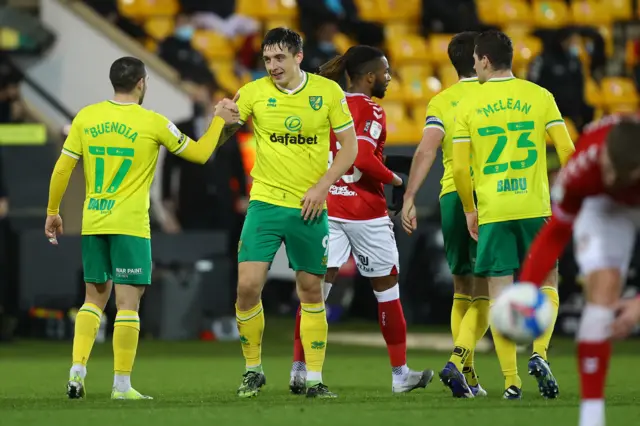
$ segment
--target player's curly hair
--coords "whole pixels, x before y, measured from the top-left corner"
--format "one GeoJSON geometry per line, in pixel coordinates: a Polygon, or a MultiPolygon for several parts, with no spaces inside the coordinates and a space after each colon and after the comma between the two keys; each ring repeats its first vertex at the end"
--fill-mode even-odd
{"type": "Polygon", "coordinates": [[[640,119],[638,115],[621,116],[619,122],[608,132],[606,142],[607,150],[611,164],[615,171],[617,183],[623,185],[631,183],[633,175],[637,173],[640,168],[640,149],[638,149],[638,140],[640,140],[640,119]]]}
{"type": "Polygon", "coordinates": [[[365,45],[351,46],[343,55],[337,56],[326,63],[320,66],[318,74],[326,78],[339,82],[344,81],[345,73],[351,81],[374,70],[374,60],[379,59],[385,56],[384,52],[377,48],[365,45]]]}

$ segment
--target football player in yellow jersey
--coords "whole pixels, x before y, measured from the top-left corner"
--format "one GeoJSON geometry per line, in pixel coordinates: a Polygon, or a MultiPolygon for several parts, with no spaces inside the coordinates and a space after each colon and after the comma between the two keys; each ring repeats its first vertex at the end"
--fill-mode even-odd
{"type": "Polygon", "coordinates": [[[147,73],[143,62],[133,57],[122,57],[112,64],[109,77],[115,92],[113,99],[85,107],[76,115],[51,178],[45,232],[50,242],[55,245],[64,228],[59,208],[71,174],[78,160],[82,157],[86,184],[86,197],[83,210],[82,231],[82,256],[86,289],[85,302],[76,316],[71,369],[67,392],[69,398],[84,398],[86,394],[85,381],[86,367],[105,307],[115,282],[117,314],[114,323],[113,341],[114,357],[114,382],[111,397],[115,399],[152,399],[132,389],[130,377],[137,349],[140,326],[138,311],[140,300],[147,286],[151,284],[151,253],[149,215],[149,193],[161,144],[170,152],[192,162],[203,164],[208,160],[218,143],[224,124],[237,122],[239,115],[221,104],[216,107],[216,116],[205,135],[196,143],[183,134],[166,118],[141,106],[147,87],[147,73]]]}
{"type": "MultiPolygon", "coordinates": [[[[480,84],[479,88],[463,98],[457,107],[455,132],[453,140],[453,167],[455,184],[465,211],[469,232],[478,242],[475,273],[488,278],[490,298],[495,298],[504,287],[511,284],[534,238],[551,213],[546,158],[546,133],[552,139],[563,166],[574,151],[574,147],[553,97],[549,92],[533,83],[515,78],[511,70],[513,55],[512,41],[502,32],[489,31],[479,35],[475,42],[474,65],[480,84]],[[474,187],[477,198],[477,212],[473,192],[474,187]],[[470,164],[473,170],[473,183],[471,177],[470,164]]],[[[532,355],[528,365],[529,373],[537,379],[540,392],[545,398],[555,398],[558,394],[558,385],[547,363],[547,351],[553,330],[553,324],[546,333],[534,342],[532,355]]],[[[493,331],[494,342],[505,381],[504,399],[521,399],[522,393],[516,362],[516,345],[493,331]]],[[[461,381],[457,368],[472,346],[475,336],[470,334],[465,338],[460,335],[449,364],[441,372],[442,380],[461,381]]],[[[555,307],[554,316],[558,316],[557,269],[550,274],[542,290],[555,307]]]]}
{"type": "Polygon", "coordinates": [[[249,206],[238,249],[238,282],[236,312],[246,370],[237,394],[241,397],[255,396],[266,382],[262,366],[261,353],[264,318],[261,296],[268,270],[280,246],[284,242],[291,268],[296,271],[297,292],[301,302],[301,334],[307,366],[306,397],[332,398],[336,396],[322,382],[322,369],[325,356],[328,330],[323,294],[323,278],[327,268],[329,228],[325,201],[330,187],[352,166],[357,154],[357,143],[352,118],[343,92],[337,82],[301,71],[300,66],[303,57],[301,36],[290,29],[274,28],[266,34],[262,44],[263,59],[269,76],[249,83],[241,88],[236,96],[237,104],[229,103],[227,107],[240,110],[241,124],[252,116],[257,148],[255,164],[251,173],[253,180],[249,206]],[[331,128],[342,147],[327,171],[331,128]]]}
{"type": "MultiPolygon", "coordinates": [[[[474,335],[476,339],[460,367],[466,379],[466,385],[451,388],[454,396],[463,397],[486,396],[486,391],[480,386],[473,364],[475,343],[484,336],[488,328],[489,304],[486,278],[474,276],[473,265],[475,260],[476,244],[467,231],[464,211],[453,180],[452,157],[456,107],[459,101],[470,94],[479,84],[475,75],[473,54],[477,32],[463,32],[453,37],[448,47],[448,55],[459,76],[459,82],[433,97],[429,102],[422,139],[415,153],[406,191],[402,218],[405,231],[410,235],[417,227],[415,204],[415,196],[430,170],[435,160],[438,147],[442,147],[442,157],[444,172],[441,181],[440,203],[443,238],[446,258],[453,276],[454,292],[451,316],[451,330],[455,344],[462,329],[474,335]]],[[[458,381],[450,384],[457,386],[458,381]]]]}

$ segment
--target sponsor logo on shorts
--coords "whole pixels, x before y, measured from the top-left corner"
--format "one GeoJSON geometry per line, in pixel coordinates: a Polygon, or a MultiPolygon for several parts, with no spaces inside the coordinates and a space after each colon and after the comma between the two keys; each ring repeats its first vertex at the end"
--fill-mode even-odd
{"type": "Polygon", "coordinates": [[[133,275],[134,276],[138,276],[143,274],[144,273],[143,268],[115,268],[116,276],[118,278],[128,278],[133,275]]]}
{"type": "Polygon", "coordinates": [[[368,256],[358,255],[357,254],[358,262],[357,261],[356,264],[358,269],[364,272],[368,272],[369,273],[374,272],[374,268],[373,267],[369,267],[369,260],[368,256]]]}
{"type": "Polygon", "coordinates": [[[349,189],[349,187],[345,186],[338,186],[332,185],[329,191],[331,195],[342,196],[357,196],[356,192],[349,189]]]}

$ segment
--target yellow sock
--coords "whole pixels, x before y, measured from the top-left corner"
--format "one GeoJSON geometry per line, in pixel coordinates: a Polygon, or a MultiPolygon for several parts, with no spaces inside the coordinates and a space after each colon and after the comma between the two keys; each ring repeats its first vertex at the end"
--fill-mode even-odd
{"type": "Polygon", "coordinates": [[[505,381],[505,389],[511,386],[515,386],[521,389],[522,383],[520,377],[518,376],[517,361],[516,344],[501,335],[493,327],[491,328],[495,349],[505,381]]]}
{"type": "Polygon", "coordinates": [[[454,297],[454,301],[451,318],[452,322],[452,334],[456,335],[454,342],[454,349],[449,361],[455,364],[459,371],[463,371],[463,365],[468,362],[476,343],[475,332],[477,317],[477,311],[474,307],[469,296],[464,296],[457,294],[454,297]],[[454,327],[454,317],[458,317],[464,307],[465,312],[462,316],[458,325],[454,327]]]}
{"type": "Polygon", "coordinates": [[[311,385],[322,382],[322,372],[326,351],[328,332],[328,325],[324,303],[301,303],[301,312],[300,335],[304,350],[307,367],[307,381],[311,385]]]}
{"type": "Polygon", "coordinates": [[[451,312],[451,327],[452,335],[454,342],[457,340],[460,329],[461,323],[472,302],[471,296],[459,293],[455,293],[453,298],[453,302],[451,312]]]}
{"type": "Polygon", "coordinates": [[[98,306],[90,303],[85,303],[80,309],[77,314],[75,322],[75,327],[73,343],[72,360],[74,365],[80,364],[86,366],[100,326],[100,323],[103,312],[98,306]]]}
{"type": "Polygon", "coordinates": [[[131,310],[122,310],[117,312],[116,318],[114,322],[113,344],[114,358],[114,371],[116,375],[130,375],[132,371],[137,350],[140,328],[140,322],[138,312],[131,310]]]}
{"type": "Polygon", "coordinates": [[[533,352],[539,354],[543,359],[547,360],[547,352],[554,329],[556,320],[558,315],[559,305],[559,297],[557,289],[549,286],[545,286],[541,288],[541,292],[547,296],[551,302],[553,309],[553,319],[550,327],[544,334],[534,341],[533,348],[533,352]]]}
{"type": "Polygon", "coordinates": [[[489,299],[485,297],[478,297],[473,299],[471,306],[465,317],[464,321],[466,322],[466,316],[472,315],[471,316],[475,323],[475,343],[463,365],[463,371],[469,385],[473,386],[477,386],[478,382],[478,377],[475,373],[474,366],[474,351],[478,341],[482,339],[488,330],[489,322],[489,299]]]}
{"type": "Polygon", "coordinates": [[[241,311],[236,307],[236,317],[238,329],[247,371],[262,371],[261,358],[261,347],[263,334],[265,326],[265,320],[262,302],[247,311],[241,311]]]}

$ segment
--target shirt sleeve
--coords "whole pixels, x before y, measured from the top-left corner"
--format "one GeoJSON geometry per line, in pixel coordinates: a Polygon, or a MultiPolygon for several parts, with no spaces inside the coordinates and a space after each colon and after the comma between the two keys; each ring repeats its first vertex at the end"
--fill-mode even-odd
{"type": "Polygon", "coordinates": [[[240,115],[240,123],[243,124],[248,120],[248,117],[252,115],[253,97],[253,90],[254,84],[249,83],[245,85],[239,89],[238,94],[240,95],[236,103],[237,103],[240,115]]]}
{"type": "Polygon", "coordinates": [[[564,125],[564,121],[555,101],[555,99],[551,93],[545,90],[545,93],[547,104],[546,108],[545,125],[547,132],[551,127],[559,125],[564,125]]]}
{"type": "Polygon", "coordinates": [[[191,141],[191,139],[179,130],[176,125],[165,117],[159,114],[156,114],[157,128],[157,140],[162,145],[171,153],[178,156],[188,146],[191,141]]]}
{"type": "Polygon", "coordinates": [[[353,126],[353,119],[344,93],[338,84],[332,81],[331,88],[331,94],[329,106],[329,120],[332,128],[335,133],[341,132],[353,126]]]}
{"type": "Polygon", "coordinates": [[[366,105],[364,110],[360,111],[358,122],[354,124],[356,127],[356,135],[358,140],[369,142],[375,149],[377,146],[379,141],[383,139],[385,131],[385,119],[382,107],[375,105],[366,105]]]}
{"type": "Polygon", "coordinates": [[[424,129],[431,128],[435,128],[440,130],[444,133],[446,133],[444,122],[444,117],[439,104],[437,97],[431,100],[428,105],[427,110],[425,124],[424,129]]]}
{"type": "Polygon", "coordinates": [[[63,145],[62,153],[78,161],[82,156],[83,149],[82,148],[82,128],[80,114],[78,114],[74,119],[71,126],[69,133],[63,145]]]}

